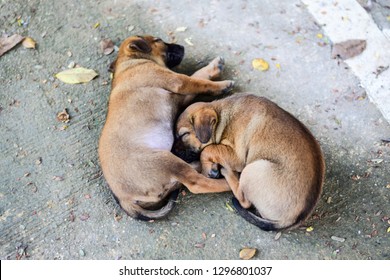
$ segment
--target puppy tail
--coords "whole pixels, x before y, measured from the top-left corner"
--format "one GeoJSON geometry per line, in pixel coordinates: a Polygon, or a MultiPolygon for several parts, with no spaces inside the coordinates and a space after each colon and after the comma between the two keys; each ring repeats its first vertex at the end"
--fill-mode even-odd
{"type": "Polygon", "coordinates": [[[278,231],[283,229],[285,228],[280,228],[277,223],[260,217],[256,215],[247,209],[243,208],[235,197],[233,197],[232,200],[233,205],[236,210],[240,216],[242,216],[245,220],[254,225],[265,231],[278,231]]]}
{"type": "Polygon", "coordinates": [[[180,190],[178,189],[173,191],[172,191],[169,196],[168,201],[166,204],[159,209],[155,210],[151,210],[145,209],[137,205],[136,212],[134,218],[139,220],[146,221],[154,220],[163,218],[175,207],[177,198],[180,190]]]}

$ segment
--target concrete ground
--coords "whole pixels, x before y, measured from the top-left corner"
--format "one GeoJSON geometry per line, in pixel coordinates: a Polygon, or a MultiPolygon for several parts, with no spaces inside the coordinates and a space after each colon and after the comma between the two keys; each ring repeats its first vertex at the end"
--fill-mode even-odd
{"type": "MultiPolygon", "coordinates": [[[[0,62],[0,259],[238,259],[240,250],[245,247],[257,248],[255,259],[390,259],[390,222],[390,125],[371,101],[355,76],[343,61],[331,58],[331,41],[299,0],[226,1],[132,1],[124,0],[76,1],[2,0],[0,4],[0,33],[11,35],[16,33],[33,38],[38,43],[35,50],[18,46],[3,55],[0,62]],[[296,116],[309,127],[320,142],[326,158],[327,170],[323,194],[313,215],[301,228],[286,232],[280,236],[259,230],[228,209],[231,194],[193,195],[188,192],[181,193],[177,206],[165,220],[148,223],[130,219],[118,206],[109,191],[100,170],[97,154],[97,142],[105,117],[110,86],[110,75],[106,68],[117,54],[103,55],[98,45],[103,38],[110,38],[118,46],[128,35],[151,34],[167,40],[175,40],[186,47],[186,57],[177,72],[191,73],[218,55],[225,57],[227,66],[223,78],[237,81],[235,92],[249,91],[269,98],[296,116]],[[87,84],[69,85],[57,80],[53,75],[75,64],[95,70],[100,75],[87,84]],[[269,63],[269,70],[264,72],[253,69],[251,61],[261,57],[269,63]],[[60,123],[55,116],[66,108],[70,115],[70,123],[60,123]]],[[[389,5],[375,6],[375,12],[389,16],[389,5]]]]}

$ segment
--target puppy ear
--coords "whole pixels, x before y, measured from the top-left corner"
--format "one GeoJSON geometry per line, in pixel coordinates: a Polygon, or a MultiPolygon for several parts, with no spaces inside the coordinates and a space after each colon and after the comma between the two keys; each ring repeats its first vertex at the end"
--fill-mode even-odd
{"type": "Polygon", "coordinates": [[[140,39],[135,40],[131,42],[130,41],[129,47],[130,49],[145,53],[150,53],[152,49],[150,45],[142,38],[138,38],[140,39]]]}
{"type": "Polygon", "coordinates": [[[195,134],[201,143],[206,143],[211,139],[213,132],[214,129],[217,122],[217,115],[215,111],[210,109],[206,109],[208,110],[203,110],[199,111],[197,115],[194,118],[194,122],[193,122],[195,134]]]}

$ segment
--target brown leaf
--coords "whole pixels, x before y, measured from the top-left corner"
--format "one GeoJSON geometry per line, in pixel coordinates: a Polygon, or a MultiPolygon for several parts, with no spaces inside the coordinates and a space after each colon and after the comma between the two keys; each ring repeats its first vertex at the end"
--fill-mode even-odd
{"type": "Polygon", "coordinates": [[[117,222],[121,220],[122,218],[122,216],[120,214],[116,213],[114,215],[115,222],[116,220],[117,222]]]}
{"type": "Polygon", "coordinates": [[[64,111],[58,113],[57,116],[57,120],[62,122],[64,123],[68,123],[70,119],[70,117],[68,113],[67,114],[67,109],[62,110],[64,111]]]}
{"type": "Polygon", "coordinates": [[[88,213],[84,213],[80,216],[80,220],[85,221],[89,219],[90,215],[88,213]]]}
{"type": "Polygon", "coordinates": [[[53,175],[52,180],[57,181],[62,181],[65,179],[63,177],[59,176],[54,176],[53,175]]]}
{"type": "Polygon", "coordinates": [[[257,250],[253,248],[245,248],[241,250],[239,254],[240,259],[248,260],[254,257],[256,253],[257,250]]]}
{"type": "Polygon", "coordinates": [[[337,58],[346,59],[354,57],[360,54],[365,50],[366,46],[366,40],[348,40],[346,41],[334,44],[332,50],[332,58],[337,58]]]}
{"type": "Polygon", "coordinates": [[[203,243],[196,243],[194,246],[197,248],[204,248],[205,246],[205,244],[203,243]]]}
{"type": "Polygon", "coordinates": [[[22,44],[24,48],[33,49],[35,49],[36,43],[31,37],[27,37],[23,40],[22,44]]]}
{"type": "Polygon", "coordinates": [[[74,211],[71,211],[69,216],[69,220],[72,222],[74,222],[76,217],[75,216],[73,212],[74,211]]]}
{"type": "Polygon", "coordinates": [[[112,53],[114,51],[114,47],[115,47],[113,42],[109,39],[103,39],[100,43],[100,47],[101,51],[104,55],[108,55],[112,53]]]}
{"type": "Polygon", "coordinates": [[[275,235],[274,239],[275,241],[279,240],[282,234],[282,232],[280,231],[275,235]]]}
{"type": "Polygon", "coordinates": [[[0,56],[4,55],[3,54],[11,49],[21,42],[24,38],[24,37],[18,34],[15,34],[9,37],[0,37],[0,56]]]}

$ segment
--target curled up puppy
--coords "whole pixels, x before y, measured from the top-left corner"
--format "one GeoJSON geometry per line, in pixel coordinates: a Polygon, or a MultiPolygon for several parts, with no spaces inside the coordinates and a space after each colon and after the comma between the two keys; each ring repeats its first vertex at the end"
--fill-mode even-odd
{"type": "Polygon", "coordinates": [[[191,77],[173,72],[169,69],[181,63],[184,53],[184,49],[181,45],[164,43],[160,38],[149,36],[134,36],[126,39],[120,46],[118,56],[112,66],[114,73],[106,120],[99,141],[99,155],[102,171],[109,186],[122,207],[130,216],[143,220],[158,219],[167,215],[172,209],[180,187],[184,185],[192,192],[196,193],[205,192],[220,192],[230,190],[225,179],[214,180],[201,175],[189,164],[170,153],[174,139],[174,128],[179,108],[187,106],[198,93],[218,95],[229,91],[233,85],[233,81],[212,81],[208,80],[218,77],[223,67],[223,60],[219,58],[214,59],[210,64],[194,73],[191,77]]]}
{"type": "Polygon", "coordinates": [[[266,98],[248,94],[233,96],[208,103],[201,102],[190,105],[180,116],[177,123],[177,135],[186,147],[201,153],[200,157],[202,168],[202,173],[206,176],[217,179],[221,173],[225,177],[234,195],[233,204],[240,215],[253,224],[266,231],[294,228],[304,221],[312,212],[321,194],[324,177],[325,167],[323,156],[319,144],[307,128],[293,116],[266,98]]]}

